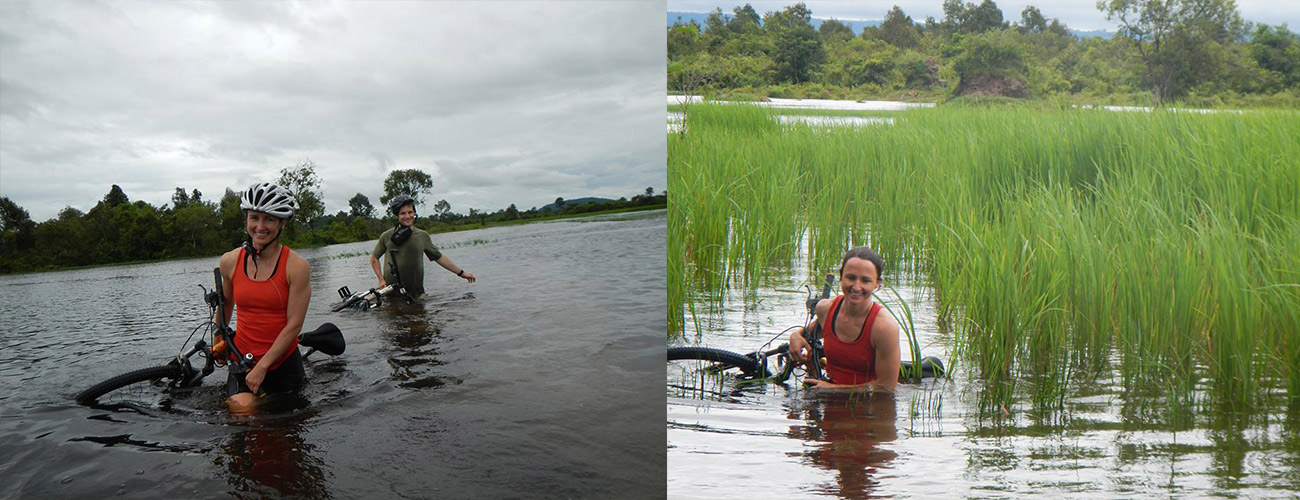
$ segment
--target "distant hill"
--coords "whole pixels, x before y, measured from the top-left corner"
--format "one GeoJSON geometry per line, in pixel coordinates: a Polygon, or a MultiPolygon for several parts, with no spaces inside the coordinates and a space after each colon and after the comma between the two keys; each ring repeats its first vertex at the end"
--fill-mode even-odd
{"type": "MultiPolygon", "coordinates": [[[[569,199],[564,199],[564,206],[572,206],[593,203],[607,203],[615,200],[596,197],[583,197],[585,198],[569,199]]],[[[541,207],[537,210],[542,211],[556,211],[557,208],[554,202],[541,207]]]]}
{"type": "MultiPolygon", "coordinates": [[[[667,12],[667,26],[671,26],[676,22],[687,24],[694,19],[700,26],[706,26],[708,13],[678,12],[667,12]]],[[[879,20],[838,20],[850,27],[856,35],[860,35],[866,27],[877,26],[883,21],[879,20]]],[[[1097,30],[1083,31],[1070,29],[1071,34],[1077,37],[1084,38],[1093,37],[1105,39],[1109,39],[1115,34],[1104,30],[1097,30]]],[[[812,18],[811,23],[815,28],[828,19],[819,18],[812,18]]]]}

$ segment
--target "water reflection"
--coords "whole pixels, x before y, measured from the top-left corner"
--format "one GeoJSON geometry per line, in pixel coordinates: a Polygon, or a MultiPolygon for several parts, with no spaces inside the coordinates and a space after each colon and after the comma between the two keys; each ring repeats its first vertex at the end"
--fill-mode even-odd
{"type": "Polygon", "coordinates": [[[898,437],[896,422],[897,413],[895,397],[889,394],[822,394],[810,406],[792,411],[787,418],[806,421],[791,427],[787,435],[792,438],[817,443],[803,454],[814,466],[837,473],[835,483],[815,486],[815,490],[822,494],[849,499],[870,499],[880,483],[878,478],[881,469],[888,469],[897,457],[897,452],[879,445],[895,441],[898,437]]]}
{"type": "Polygon", "coordinates": [[[237,498],[284,498],[329,499],[331,495],[327,488],[326,476],[316,446],[304,439],[305,423],[313,414],[305,412],[276,418],[270,415],[252,418],[245,422],[246,428],[230,435],[221,447],[221,453],[214,461],[223,468],[233,496],[237,498]]]}
{"type": "Polygon", "coordinates": [[[437,299],[427,299],[409,304],[394,304],[376,312],[386,315],[388,319],[381,326],[381,337],[393,350],[388,358],[388,362],[392,369],[391,379],[403,388],[436,388],[456,381],[430,373],[433,368],[444,364],[440,346],[445,340],[442,330],[442,322],[435,317],[437,310],[431,311],[426,309],[437,305],[428,301],[437,299]]]}

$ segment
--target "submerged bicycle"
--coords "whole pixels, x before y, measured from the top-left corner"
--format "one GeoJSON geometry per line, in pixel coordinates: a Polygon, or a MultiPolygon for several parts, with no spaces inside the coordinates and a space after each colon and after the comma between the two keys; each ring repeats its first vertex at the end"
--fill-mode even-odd
{"type": "MultiPolygon", "coordinates": [[[[785,336],[787,329],[755,351],[745,354],[715,348],[698,346],[670,347],[667,352],[667,360],[670,364],[675,361],[698,361],[704,364],[695,368],[705,373],[718,374],[732,370],[738,370],[741,384],[768,382],[782,384],[791,378],[797,366],[790,353],[788,342],[784,342],[773,348],[768,348],[775,340],[785,336]],[[769,370],[769,359],[775,360],[775,370],[769,370]]],[[[812,327],[805,330],[804,335],[809,342],[812,353],[805,377],[824,379],[823,367],[825,362],[821,338],[821,323],[812,321],[817,303],[821,300],[830,298],[835,276],[828,273],[819,297],[809,286],[809,296],[806,302],[808,316],[803,325],[814,323],[812,327]]],[[[913,360],[900,360],[900,381],[944,376],[945,370],[941,360],[933,356],[927,356],[915,361],[919,354],[919,348],[913,339],[912,346],[914,354],[913,360]]]]}
{"type": "MultiPolygon", "coordinates": [[[[164,365],[143,368],[112,377],[75,395],[76,402],[83,405],[93,405],[105,398],[137,391],[157,393],[159,388],[168,393],[199,386],[203,378],[211,374],[217,366],[229,363],[247,370],[254,366],[252,353],[240,353],[233,343],[234,332],[219,313],[224,306],[225,299],[222,290],[222,277],[219,269],[214,269],[215,287],[211,292],[199,284],[204,293],[204,299],[210,308],[208,321],[193,329],[185,344],[200,330],[205,330],[189,349],[180,352],[164,365]],[[201,368],[196,367],[192,360],[196,355],[203,360],[201,368]]],[[[337,356],[345,352],[346,344],[342,333],[333,323],[324,323],[314,331],[299,333],[299,343],[310,349],[303,355],[304,359],[314,352],[319,351],[331,356],[337,356]]]]}
{"type": "MultiPolygon", "coordinates": [[[[341,287],[336,291],[342,300],[331,306],[331,312],[338,312],[349,308],[353,308],[365,311],[382,305],[384,297],[396,293],[410,304],[415,301],[400,282],[393,284],[389,284],[378,289],[374,288],[357,292],[353,292],[346,286],[341,287]]],[[[396,256],[397,250],[390,250],[390,260],[394,269],[394,276],[401,276],[397,271],[396,256]]]]}

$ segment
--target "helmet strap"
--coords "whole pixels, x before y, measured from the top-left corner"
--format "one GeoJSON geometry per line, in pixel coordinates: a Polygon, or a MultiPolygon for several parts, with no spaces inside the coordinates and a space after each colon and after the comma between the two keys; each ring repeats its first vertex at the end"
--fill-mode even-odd
{"type": "Polygon", "coordinates": [[[255,271],[254,270],[255,275],[258,269],[257,262],[263,250],[276,242],[282,233],[283,227],[281,227],[271,241],[259,248],[253,243],[251,235],[247,240],[245,240],[242,246],[245,250],[245,258],[252,257],[255,271]]]}

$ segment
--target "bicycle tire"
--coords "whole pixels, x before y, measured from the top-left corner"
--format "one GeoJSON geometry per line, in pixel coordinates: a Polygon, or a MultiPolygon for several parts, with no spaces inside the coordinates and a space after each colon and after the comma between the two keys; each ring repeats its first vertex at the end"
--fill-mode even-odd
{"type": "Polygon", "coordinates": [[[166,365],[144,368],[121,374],[99,383],[77,394],[75,398],[78,404],[89,405],[95,402],[101,397],[111,392],[134,384],[162,379],[174,380],[182,376],[183,368],[178,364],[172,363],[166,365]]]}
{"type": "Polygon", "coordinates": [[[708,361],[736,367],[749,376],[768,376],[765,367],[761,367],[759,361],[753,357],[715,348],[692,346],[674,347],[668,348],[667,361],[684,360],[693,360],[708,361]]]}

